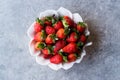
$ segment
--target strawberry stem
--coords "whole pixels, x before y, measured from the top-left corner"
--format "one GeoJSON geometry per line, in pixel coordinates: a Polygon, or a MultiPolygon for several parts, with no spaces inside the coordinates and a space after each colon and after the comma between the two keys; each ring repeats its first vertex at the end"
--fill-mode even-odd
{"type": "Polygon", "coordinates": [[[86,23],[82,22],[78,22],[78,24],[82,27],[86,27],[86,23]]]}
{"type": "Polygon", "coordinates": [[[64,62],[68,62],[67,56],[63,56],[63,58],[64,62]]]}
{"type": "Polygon", "coordinates": [[[44,25],[44,21],[43,21],[38,18],[36,18],[36,22],[40,23],[43,27],[44,25]]]}
{"type": "Polygon", "coordinates": [[[45,48],[46,44],[42,42],[40,42],[40,45],[39,43],[38,48],[42,49],[45,48]]]}
{"type": "Polygon", "coordinates": [[[62,22],[64,27],[67,28],[69,27],[68,22],[67,24],[66,20],[63,19],[62,22]]]}
{"type": "Polygon", "coordinates": [[[77,45],[78,49],[82,50],[82,48],[84,45],[84,43],[82,42],[78,42],[77,45]]]}
{"type": "Polygon", "coordinates": [[[69,28],[65,28],[64,32],[66,36],[67,35],[70,33],[70,29],[69,28]]]}
{"type": "Polygon", "coordinates": [[[59,53],[62,57],[64,62],[68,62],[67,56],[63,55],[62,49],[61,51],[60,49],[59,53]]]}
{"type": "Polygon", "coordinates": [[[46,38],[46,34],[44,30],[42,30],[42,35],[41,36],[44,40],[46,38]]]}

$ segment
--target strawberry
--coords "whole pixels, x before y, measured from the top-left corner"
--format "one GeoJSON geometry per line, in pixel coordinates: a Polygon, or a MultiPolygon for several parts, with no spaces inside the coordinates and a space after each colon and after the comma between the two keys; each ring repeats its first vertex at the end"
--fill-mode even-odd
{"type": "Polygon", "coordinates": [[[43,24],[42,19],[41,21],[38,17],[36,20],[36,24],[35,22],[34,27],[35,32],[40,32],[43,28],[43,24]]]}
{"type": "Polygon", "coordinates": [[[48,16],[44,18],[45,26],[52,26],[56,21],[54,17],[55,16],[48,16]]]}
{"type": "Polygon", "coordinates": [[[44,58],[47,59],[51,58],[53,55],[51,54],[47,55],[43,55],[44,58]]]}
{"type": "Polygon", "coordinates": [[[80,21],[77,25],[77,30],[81,33],[83,33],[85,31],[86,25],[85,23],[81,22],[80,21]]]}
{"type": "Polygon", "coordinates": [[[40,50],[44,48],[45,47],[45,43],[41,42],[36,42],[35,47],[36,50],[40,50]]]}
{"type": "Polygon", "coordinates": [[[63,25],[61,21],[59,21],[55,23],[54,26],[55,29],[58,30],[61,28],[63,28],[63,25]]]}
{"type": "Polygon", "coordinates": [[[77,59],[76,54],[72,53],[71,52],[68,56],[68,61],[71,62],[75,61],[77,59]]]}
{"type": "Polygon", "coordinates": [[[73,27],[76,28],[77,26],[76,22],[75,24],[74,22],[73,27]]]}
{"type": "Polygon", "coordinates": [[[42,31],[35,34],[34,39],[36,41],[40,42],[45,40],[46,35],[44,30],[42,30],[42,31]]]}
{"type": "Polygon", "coordinates": [[[85,43],[87,39],[85,35],[81,35],[79,41],[85,43]]]}
{"type": "Polygon", "coordinates": [[[58,54],[54,55],[54,56],[50,58],[50,62],[56,64],[58,64],[62,62],[63,60],[62,56],[59,54],[58,54]]]}
{"type": "Polygon", "coordinates": [[[42,53],[45,55],[49,55],[51,53],[49,49],[48,48],[44,48],[43,50],[42,48],[42,53]]]}
{"type": "Polygon", "coordinates": [[[62,49],[64,51],[62,52],[69,53],[73,53],[77,51],[77,44],[72,42],[73,43],[70,43],[67,45],[62,49]]]}
{"type": "Polygon", "coordinates": [[[65,30],[62,28],[60,28],[57,32],[56,34],[58,38],[63,39],[66,37],[65,30]]]}
{"type": "Polygon", "coordinates": [[[52,55],[51,50],[47,47],[43,49],[42,48],[43,57],[46,58],[50,58],[52,55]]]}
{"type": "Polygon", "coordinates": [[[45,30],[47,34],[54,34],[55,33],[55,29],[54,28],[50,26],[46,26],[45,30]]]}
{"type": "Polygon", "coordinates": [[[45,41],[47,44],[51,44],[55,43],[55,41],[56,35],[54,34],[49,34],[46,39],[45,41]]]}
{"type": "Polygon", "coordinates": [[[76,42],[78,37],[77,38],[77,34],[74,32],[72,32],[68,38],[65,40],[68,42],[76,42]]]}
{"type": "Polygon", "coordinates": [[[63,40],[58,40],[55,44],[54,52],[55,54],[66,45],[66,42],[63,40]]]}
{"type": "Polygon", "coordinates": [[[65,28],[66,27],[73,27],[73,25],[74,25],[72,20],[67,16],[63,16],[62,22],[65,28]]]}
{"type": "Polygon", "coordinates": [[[45,26],[51,26],[53,24],[51,22],[47,21],[44,22],[45,26]]]}

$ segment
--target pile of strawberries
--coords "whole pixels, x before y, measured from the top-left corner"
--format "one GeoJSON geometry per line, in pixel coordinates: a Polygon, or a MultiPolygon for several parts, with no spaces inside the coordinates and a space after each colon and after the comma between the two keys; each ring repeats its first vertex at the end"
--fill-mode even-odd
{"type": "Polygon", "coordinates": [[[45,58],[45,59],[49,59],[51,63],[57,64],[66,62],[70,62],[74,61],[78,58],[80,57],[80,53],[82,49],[86,42],[87,38],[87,36],[85,36],[85,30],[86,26],[85,23],[82,22],[76,23],[67,16],[55,17],[54,15],[52,16],[48,16],[41,19],[37,18],[35,23],[34,26],[35,35],[34,36],[35,46],[35,50],[37,51],[41,51],[41,54],[39,54],[45,58]]]}

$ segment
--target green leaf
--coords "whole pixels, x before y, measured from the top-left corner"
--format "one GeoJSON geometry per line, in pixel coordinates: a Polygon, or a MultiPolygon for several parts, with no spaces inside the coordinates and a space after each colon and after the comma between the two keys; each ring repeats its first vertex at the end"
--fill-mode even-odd
{"type": "Polygon", "coordinates": [[[56,21],[53,17],[52,19],[52,24],[53,26],[56,22],[56,21]]]}
{"type": "Polygon", "coordinates": [[[36,22],[40,23],[43,27],[44,25],[44,21],[39,19],[40,18],[36,18],[36,22]]]}
{"type": "Polygon", "coordinates": [[[79,31],[77,29],[73,28],[72,27],[72,31],[77,32],[75,33],[79,34],[79,31]]]}
{"type": "Polygon", "coordinates": [[[80,27],[86,27],[86,23],[82,22],[77,23],[82,26],[80,27]]]}
{"type": "Polygon", "coordinates": [[[63,53],[62,48],[59,52],[59,53],[62,57],[64,62],[68,62],[67,56],[63,55],[63,53]]]}
{"type": "Polygon", "coordinates": [[[66,20],[63,19],[62,22],[64,27],[67,28],[69,27],[68,22],[67,24],[66,20]]]}
{"type": "Polygon", "coordinates": [[[45,48],[46,44],[42,42],[38,45],[38,48],[42,49],[45,48]]]}
{"type": "Polygon", "coordinates": [[[64,61],[64,62],[68,62],[67,56],[62,56],[64,61]]]}
{"type": "Polygon", "coordinates": [[[78,42],[77,45],[79,47],[83,46],[85,44],[82,42],[78,42]]]}
{"type": "Polygon", "coordinates": [[[51,21],[52,19],[52,17],[51,16],[47,16],[46,18],[45,16],[45,21],[51,21]]]}
{"type": "Polygon", "coordinates": [[[67,35],[70,33],[70,28],[65,28],[64,32],[66,36],[67,35]]]}
{"type": "Polygon", "coordinates": [[[51,38],[54,40],[54,43],[56,39],[56,35],[55,34],[51,34],[50,37],[51,38]]]}
{"type": "Polygon", "coordinates": [[[63,20],[63,17],[61,16],[60,15],[59,20],[63,20]]]}
{"type": "Polygon", "coordinates": [[[82,47],[83,49],[84,43],[82,42],[78,42],[77,45],[78,49],[82,50],[82,47]]]}
{"type": "Polygon", "coordinates": [[[40,20],[39,18],[38,18],[36,18],[36,22],[38,22],[39,24],[40,20]]]}
{"type": "Polygon", "coordinates": [[[48,47],[47,45],[47,48],[49,52],[49,54],[53,54],[53,46],[49,45],[48,47]]]}
{"type": "Polygon", "coordinates": [[[41,34],[43,40],[44,39],[46,38],[46,34],[44,30],[42,30],[42,36],[41,34]]]}

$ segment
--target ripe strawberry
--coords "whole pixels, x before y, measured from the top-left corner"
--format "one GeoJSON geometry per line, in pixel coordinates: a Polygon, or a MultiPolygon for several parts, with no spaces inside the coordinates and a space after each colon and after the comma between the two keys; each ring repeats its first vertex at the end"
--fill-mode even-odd
{"type": "Polygon", "coordinates": [[[55,44],[54,52],[55,54],[58,53],[59,50],[63,48],[66,44],[67,43],[63,40],[58,40],[55,44]]]}
{"type": "Polygon", "coordinates": [[[55,29],[54,28],[50,26],[46,26],[45,30],[47,34],[54,34],[55,33],[55,29]]]}
{"type": "Polygon", "coordinates": [[[61,28],[63,28],[63,25],[61,21],[59,21],[55,23],[54,26],[55,29],[58,30],[61,28]]]}
{"type": "Polygon", "coordinates": [[[74,22],[73,27],[76,28],[77,26],[76,22],[75,24],[74,22]]]}
{"type": "Polygon", "coordinates": [[[52,26],[56,21],[54,17],[55,16],[48,16],[44,18],[45,26],[52,26]]]}
{"type": "Polygon", "coordinates": [[[44,48],[43,50],[42,48],[43,57],[45,58],[49,58],[53,55],[52,54],[49,48],[44,48]]]}
{"type": "Polygon", "coordinates": [[[38,50],[40,50],[44,48],[45,47],[45,43],[41,42],[37,42],[35,45],[35,49],[38,50]]]}
{"type": "Polygon", "coordinates": [[[45,26],[51,26],[52,24],[52,22],[48,21],[46,21],[44,22],[45,26]]]}
{"type": "Polygon", "coordinates": [[[34,40],[39,42],[44,41],[46,36],[45,31],[42,30],[42,31],[35,34],[34,39],[34,40]]]}
{"type": "Polygon", "coordinates": [[[56,64],[58,64],[62,62],[63,60],[62,56],[60,54],[56,54],[56,55],[50,58],[50,62],[56,64]]]}
{"type": "Polygon", "coordinates": [[[43,25],[41,20],[38,18],[36,20],[36,24],[35,22],[34,27],[35,32],[39,32],[43,29],[43,25]]]}
{"type": "Polygon", "coordinates": [[[65,46],[62,50],[63,50],[63,52],[67,53],[71,54],[69,53],[73,53],[77,51],[77,47],[76,43],[69,43],[69,44],[65,46]]]}
{"type": "Polygon", "coordinates": [[[77,25],[77,30],[81,33],[83,33],[84,32],[86,27],[85,23],[81,22],[80,21],[77,25]]]}
{"type": "Polygon", "coordinates": [[[55,43],[55,41],[56,35],[54,34],[49,34],[46,39],[45,41],[47,44],[51,44],[55,43]]]}
{"type": "Polygon", "coordinates": [[[79,41],[85,43],[87,39],[85,35],[81,35],[79,41]]]}
{"type": "Polygon", "coordinates": [[[74,32],[73,31],[67,39],[66,38],[67,42],[76,42],[78,38],[76,33],[74,32]]]}
{"type": "Polygon", "coordinates": [[[44,58],[47,59],[51,58],[53,55],[51,54],[47,55],[43,55],[44,58]]]}
{"type": "Polygon", "coordinates": [[[50,50],[48,48],[44,48],[43,50],[42,48],[42,53],[45,55],[49,55],[50,54],[50,50]]]}
{"type": "Polygon", "coordinates": [[[65,28],[66,27],[73,27],[73,25],[74,25],[72,20],[67,16],[63,16],[62,22],[65,28]]]}
{"type": "Polygon", "coordinates": [[[71,62],[75,61],[77,59],[76,54],[72,53],[71,52],[68,56],[68,61],[71,62]]]}
{"type": "Polygon", "coordinates": [[[57,32],[56,34],[58,38],[63,39],[66,37],[65,30],[62,28],[60,28],[57,32]]]}

